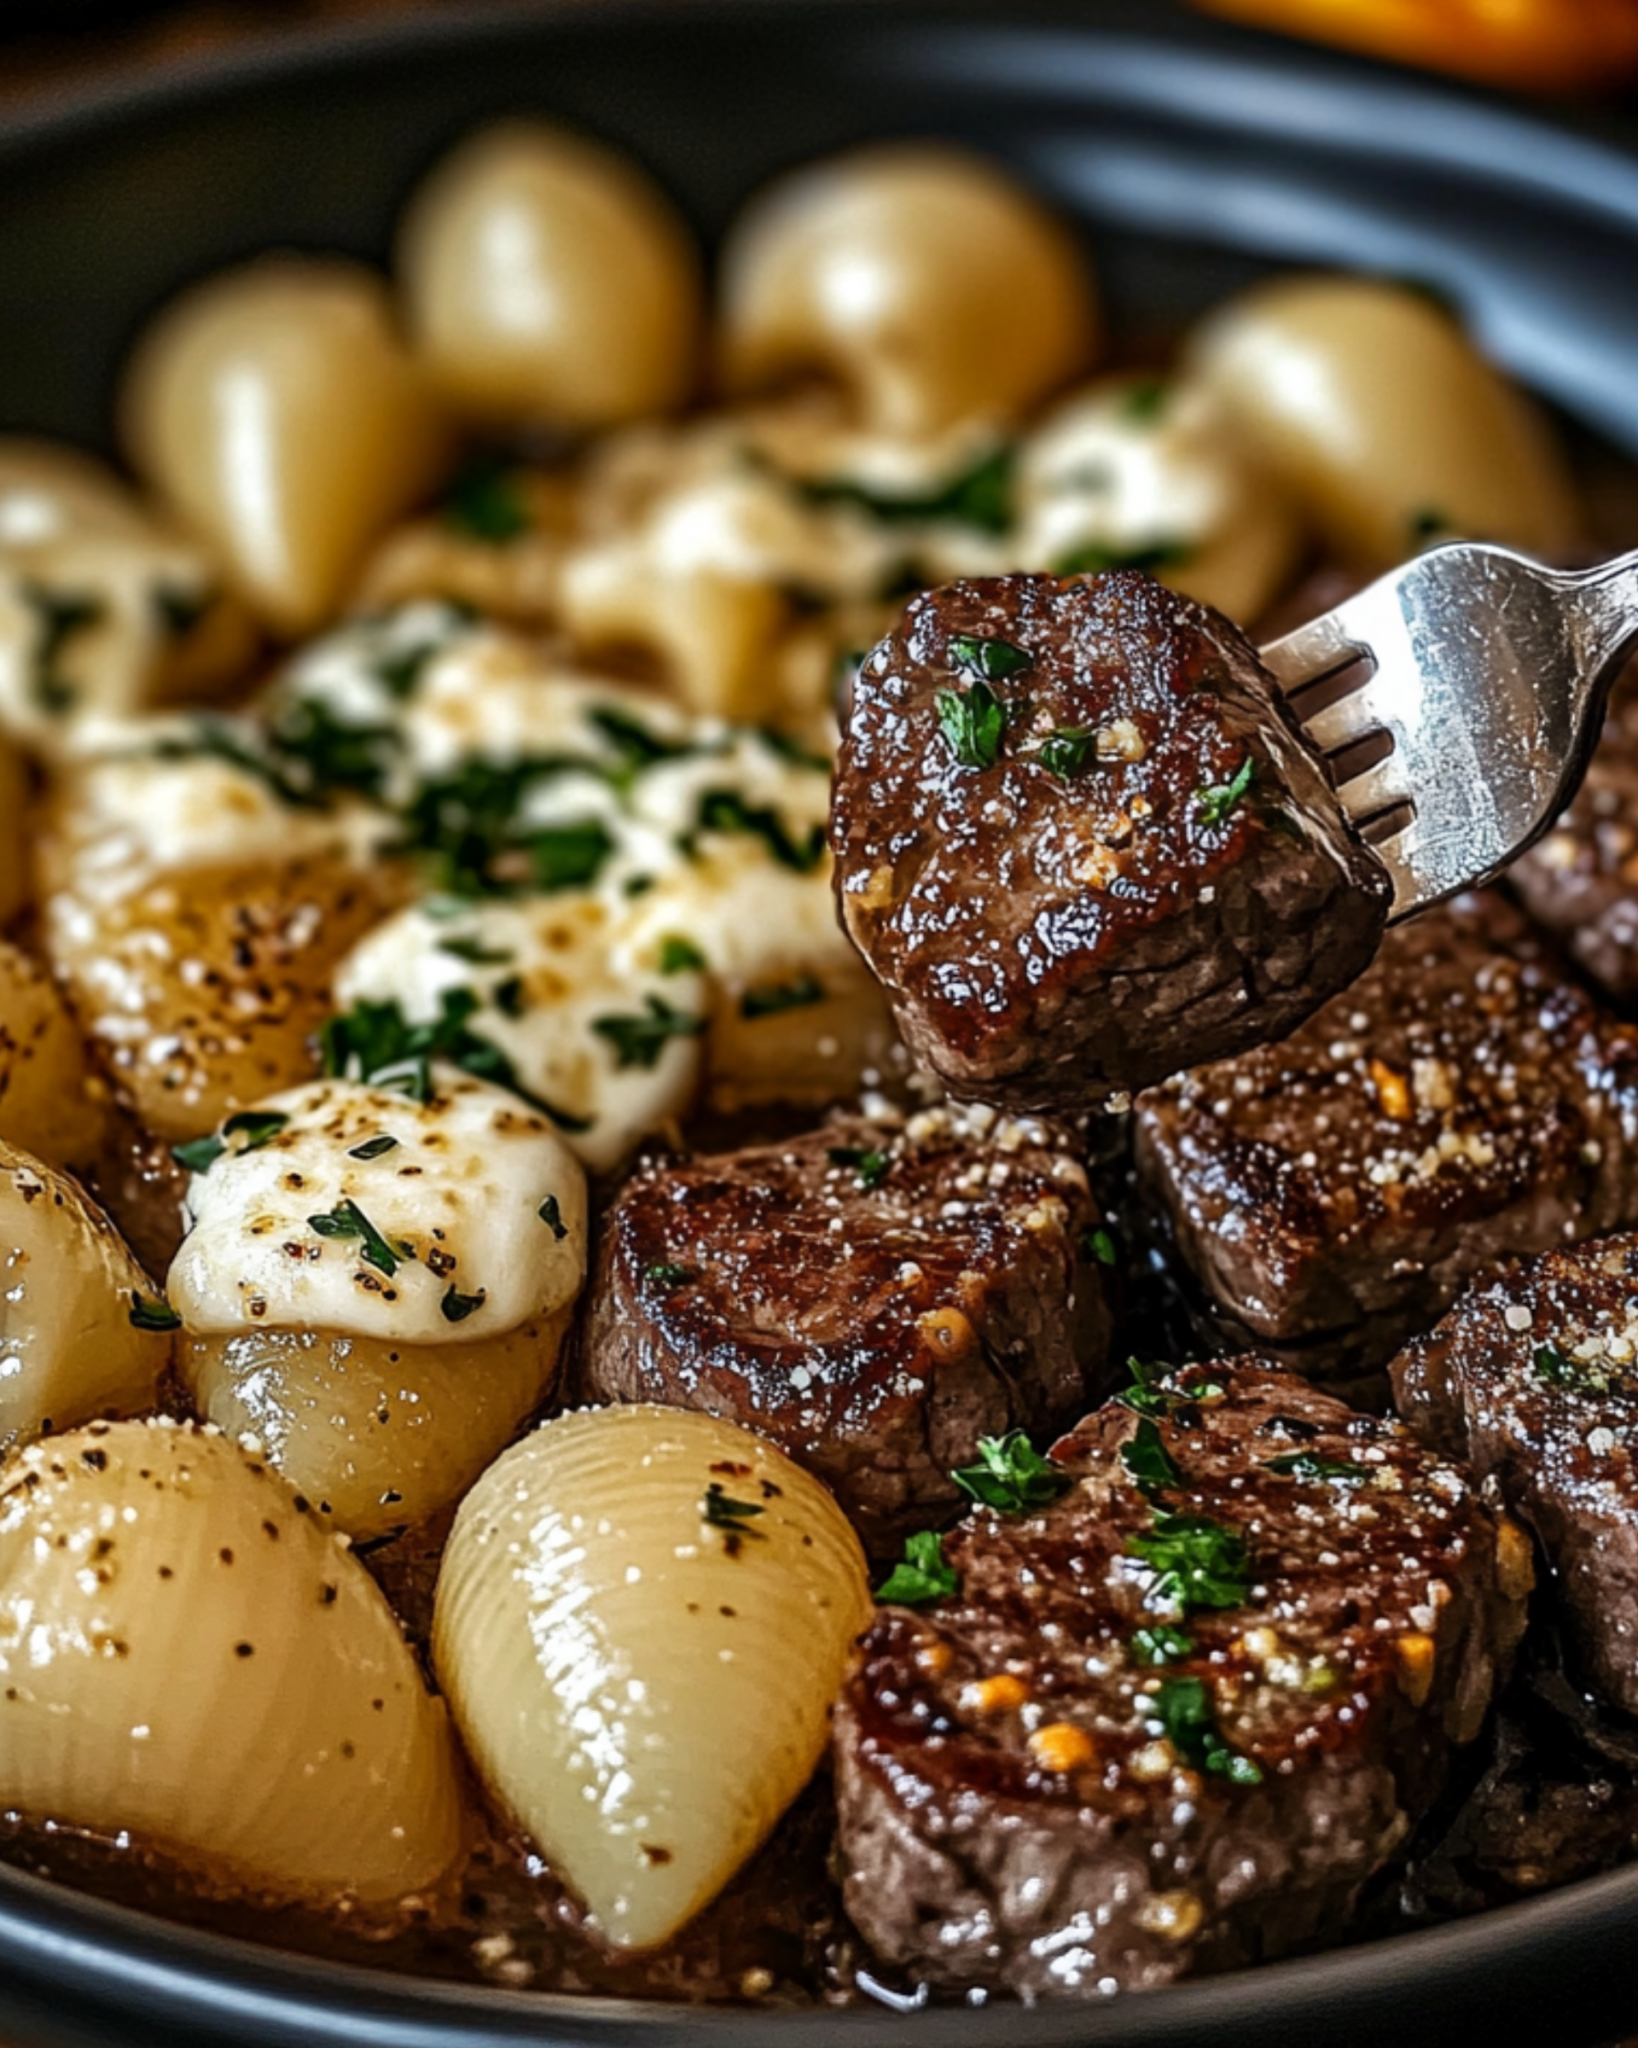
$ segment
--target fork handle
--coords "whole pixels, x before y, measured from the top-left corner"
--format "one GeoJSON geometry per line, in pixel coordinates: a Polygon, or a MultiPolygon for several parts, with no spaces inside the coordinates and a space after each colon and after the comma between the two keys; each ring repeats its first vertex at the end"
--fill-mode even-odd
{"type": "Polygon", "coordinates": [[[1582,677],[1591,690],[1604,684],[1638,639],[1638,551],[1583,571],[1563,572],[1556,576],[1582,677]]]}

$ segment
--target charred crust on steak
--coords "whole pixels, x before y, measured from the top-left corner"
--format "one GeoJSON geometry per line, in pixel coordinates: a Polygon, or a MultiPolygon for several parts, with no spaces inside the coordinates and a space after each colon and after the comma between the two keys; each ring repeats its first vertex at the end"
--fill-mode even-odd
{"type": "Polygon", "coordinates": [[[1435,1329],[1411,1343],[1391,1367],[1397,1402],[1411,1424],[1446,1451],[1465,1458],[1535,1530],[1555,1569],[1555,1583],[1582,1666],[1603,1694],[1630,1712],[1638,1711],[1638,1475],[1632,1450],[1638,1434],[1638,1237],[1614,1237],[1508,1264],[1474,1285],[1435,1329]]]}
{"type": "Polygon", "coordinates": [[[831,1486],[874,1554],[894,1554],[904,1534],[956,1509],[962,1498],[950,1470],[972,1460],[979,1436],[1057,1428],[1103,1388],[1110,1323],[1110,1273],[1099,1257],[1100,1218],[1081,1165],[1046,1125],[1007,1122],[986,1111],[934,1108],[895,1123],[844,1117],[800,1138],[720,1155],[643,1162],[619,1194],[604,1227],[581,1355],[582,1395],[593,1401],[661,1401],[727,1416],[765,1432],[831,1486]]]}
{"type": "Polygon", "coordinates": [[[1178,1078],[1140,1097],[1134,1115],[1138,1181],[1209,1303],[1214,1335],[1329,1378],[1380,1366],[1446,1309],[1469,1277],[1500,1255],[1529,1253],[1620,1226],[1638,1215],[1638,1036],[1581,989],[1514,908],[1491,893],[1436,910],[1390,932],[1369,972],[1285,1041],[1178,1078]]]}
{"type": "Polygon", "coordinates": [[[928,1609],[881,1608],[838,1711],[835,1750],[847,1907],[869,1943],[938,1988],[982,1983],[1026,1996],[1156,1985],[1195,1969],[1273,1955],[1336,1931],[1362,1883],[1390,1857],[1439,1791],[1453,1747],[1474,1737],[1523,1625],[1529,1543],[1487,1509],[1465,1477],[1395,1423],[1361,1416],[1294,1377],[1241,1361],[1175,1372],[1142,1417],[1117,1401],[1087,1419],[1051,1453],[1076,1483],[1054,1506],[1018,1517],[977,1510],[945,1542],[960,1589],[928,1609]],[[1245,1545],[1245,1599],[1229,1607],[1180,1605],[1131,1548],[1163,1515],[1182,1513],[1208,1521],[1245,1545]],[[1181,1683],[1217,1731],[1215,1750],[1168,1734],[1164,1689],[1181,1683]],[[1182,1478],[1179,1485],[1139,1485],[1124,1455],[1148,1425],[1182,1478]],[[1138,1630],[1162,1622],[1184,1633],[1161,1665],[1137,1652],[1138,1630]]]}
{"type": "Polygon", "coordinates": [[[888,993],[907,1043],[957,1094],[1024,1111],[1063,1114],[1285,1033],[1368,964],[1383,930],[1391,895],[1385,870],[1356,834],[1250,643],[1223,617],[1132,570],[1081,578],[1021,575],[961,582],[918,598],[859,670],[833,790],[832,838],[843,923],[888,993]]]}

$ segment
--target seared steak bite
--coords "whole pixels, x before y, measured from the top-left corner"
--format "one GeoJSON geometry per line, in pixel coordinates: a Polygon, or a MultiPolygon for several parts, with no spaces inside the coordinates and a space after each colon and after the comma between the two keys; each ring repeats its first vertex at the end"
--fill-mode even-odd
{"type": "Polygon", "coordinates": [[[1114,1402],[1052,1449],[1066,1489],[1053,1506],[1012,1516],[980,1508],[943,1543],[955,1590],[918,1610],[881,1608],[837,1715],[835,1749],[847,1909],[880,1955],[943,1988],[979,1984],[1024,1995],[1107,1992],[1282,1953],[1338,1929],[1363,1881],[1389,1859],[1439,1790],[1452,1746],[1473,1738],[1521,1628],[1531,1569],[1528,1539],[1487,1510],[1467,1481],[1395,1424],[1358,1416],[1296,1378],[1240,1362],[1186,1368],[1137,1389],[1144,1414],[1114,1402]]]}
{"type": "Polygon", "coordinates": [[[1432,1332],[1412,1343],[1391,1367],[1396,1399],[1409,1422],[1448,1453],[1468,1459],[1479,1476],[1494,1476],[1507,1503],[1534,1527],[1553,1564],[1580,1658],[1597,1688],[1629,1712],[1638,1712],[1638,1418],[1638,1238],[1620,1236],[1514,1263],[1474,1286],[1432,1332]]]}
{"type": "Polygon", "coordinates": [[[903,1534],[953,1510],[962,1498],[949,1473],[973,1459],[980,1436],[1059,1428],[1101,1388],[1110,1324],[1104,1238],[1083,1170],[1043,1126],[1000,1122],[992,1112],[935,1109],[895,1124],[848,1118],[786,1143],[639,1166],[607,1217],[583,1347],[582,1390],[588,1400],[653,1401],[702,1409],[761,1429],[831,1486],[872,1551],[894,1553],[903,1534]]]}
{"type": "Polygon", "coordinates": [[[1134,571],[1079,578],[1021,575],[958,583],[919,598],[859,669],[833,791],[832,832],[840,906],[849,933],[888,992],[906,1040],[956,1094],[1031,1112],[1076,1113],[1104,1097],[1284,1034],[1367,965],[1382,933],[1391,891],[1382,866],[1354,832],[1249,643],[1223,617],[1134,571]]]}
{"type": "Polygon", "coordinates": [[[1610,1017],[1572,981],[1508,903],[1487,894],[1427,914],[1391,932],[1370,972],[1285,1041],[1176,1079],[1140,1098],[1134,1123],[1140,1184],[1167,1217],[1181,1252],[1208,1301],[1219,1340],[1280,1353],[1326,1376],[1382,1365],[1409,1335],[1432,1324],[1470,1276],[1501,1254],[1533,1252],[1638,1219],[1638,1034],[1610,1017]]]}
{"type": "Polygon", "coordinates": [[[1582,787],[1552,832],[1510,868],[1508,877],[1534,917],[1564,943],[1578,963],[1611,997],[1626,1006],[1638,1001],[1638,668],[1629,668],[1615,689],[1602,735],[1582,787]]]}

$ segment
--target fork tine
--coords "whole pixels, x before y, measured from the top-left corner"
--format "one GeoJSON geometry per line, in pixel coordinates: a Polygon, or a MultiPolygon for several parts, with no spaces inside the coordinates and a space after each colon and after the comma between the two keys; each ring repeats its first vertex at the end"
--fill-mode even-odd
{"type": "Polygon", "coordinates": [[[1310,745],[1323,754],[1330,755],[1381,725],[1382,721],[1371,714],[1368,685],[1306,717],[1297,706],[1297,715],[1310,745]]]}
{"type": "Polygon", "coordinates": [[[1365,821],[1403,802],[1414,799],[1414,793],[1407,785],[1404,761],[1395,754],[1391,754],[1382,761],[1342,784],[1337,791],[1341,802],[1357,823],[1365,821]]]}
{"type": "Polygon", "coordinates": [[[1288,697],[1365,657],[1369,650],[1349,633],[1344,623],[1346,607],[1337,608],[1260,649],[1261,658],[1288,697]]]}

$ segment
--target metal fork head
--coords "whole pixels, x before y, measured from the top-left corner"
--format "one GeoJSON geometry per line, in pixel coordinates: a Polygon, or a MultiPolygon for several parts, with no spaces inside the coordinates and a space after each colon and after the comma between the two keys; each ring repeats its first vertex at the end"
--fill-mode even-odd
{"type": "Polygon", "coordinates": [[[1494,877],[1552,825],[1580,782],[1598,732],[1608,682],[1638,628],[1638,570],[1630,559],[1582,574],[1553,571],[1499,546],[1462,543],[1433,550],[1262,651],[1313,746],[1329,761],[1344,806],[1387,867],[1394,883],[1396,920],[1494,877]]]}

